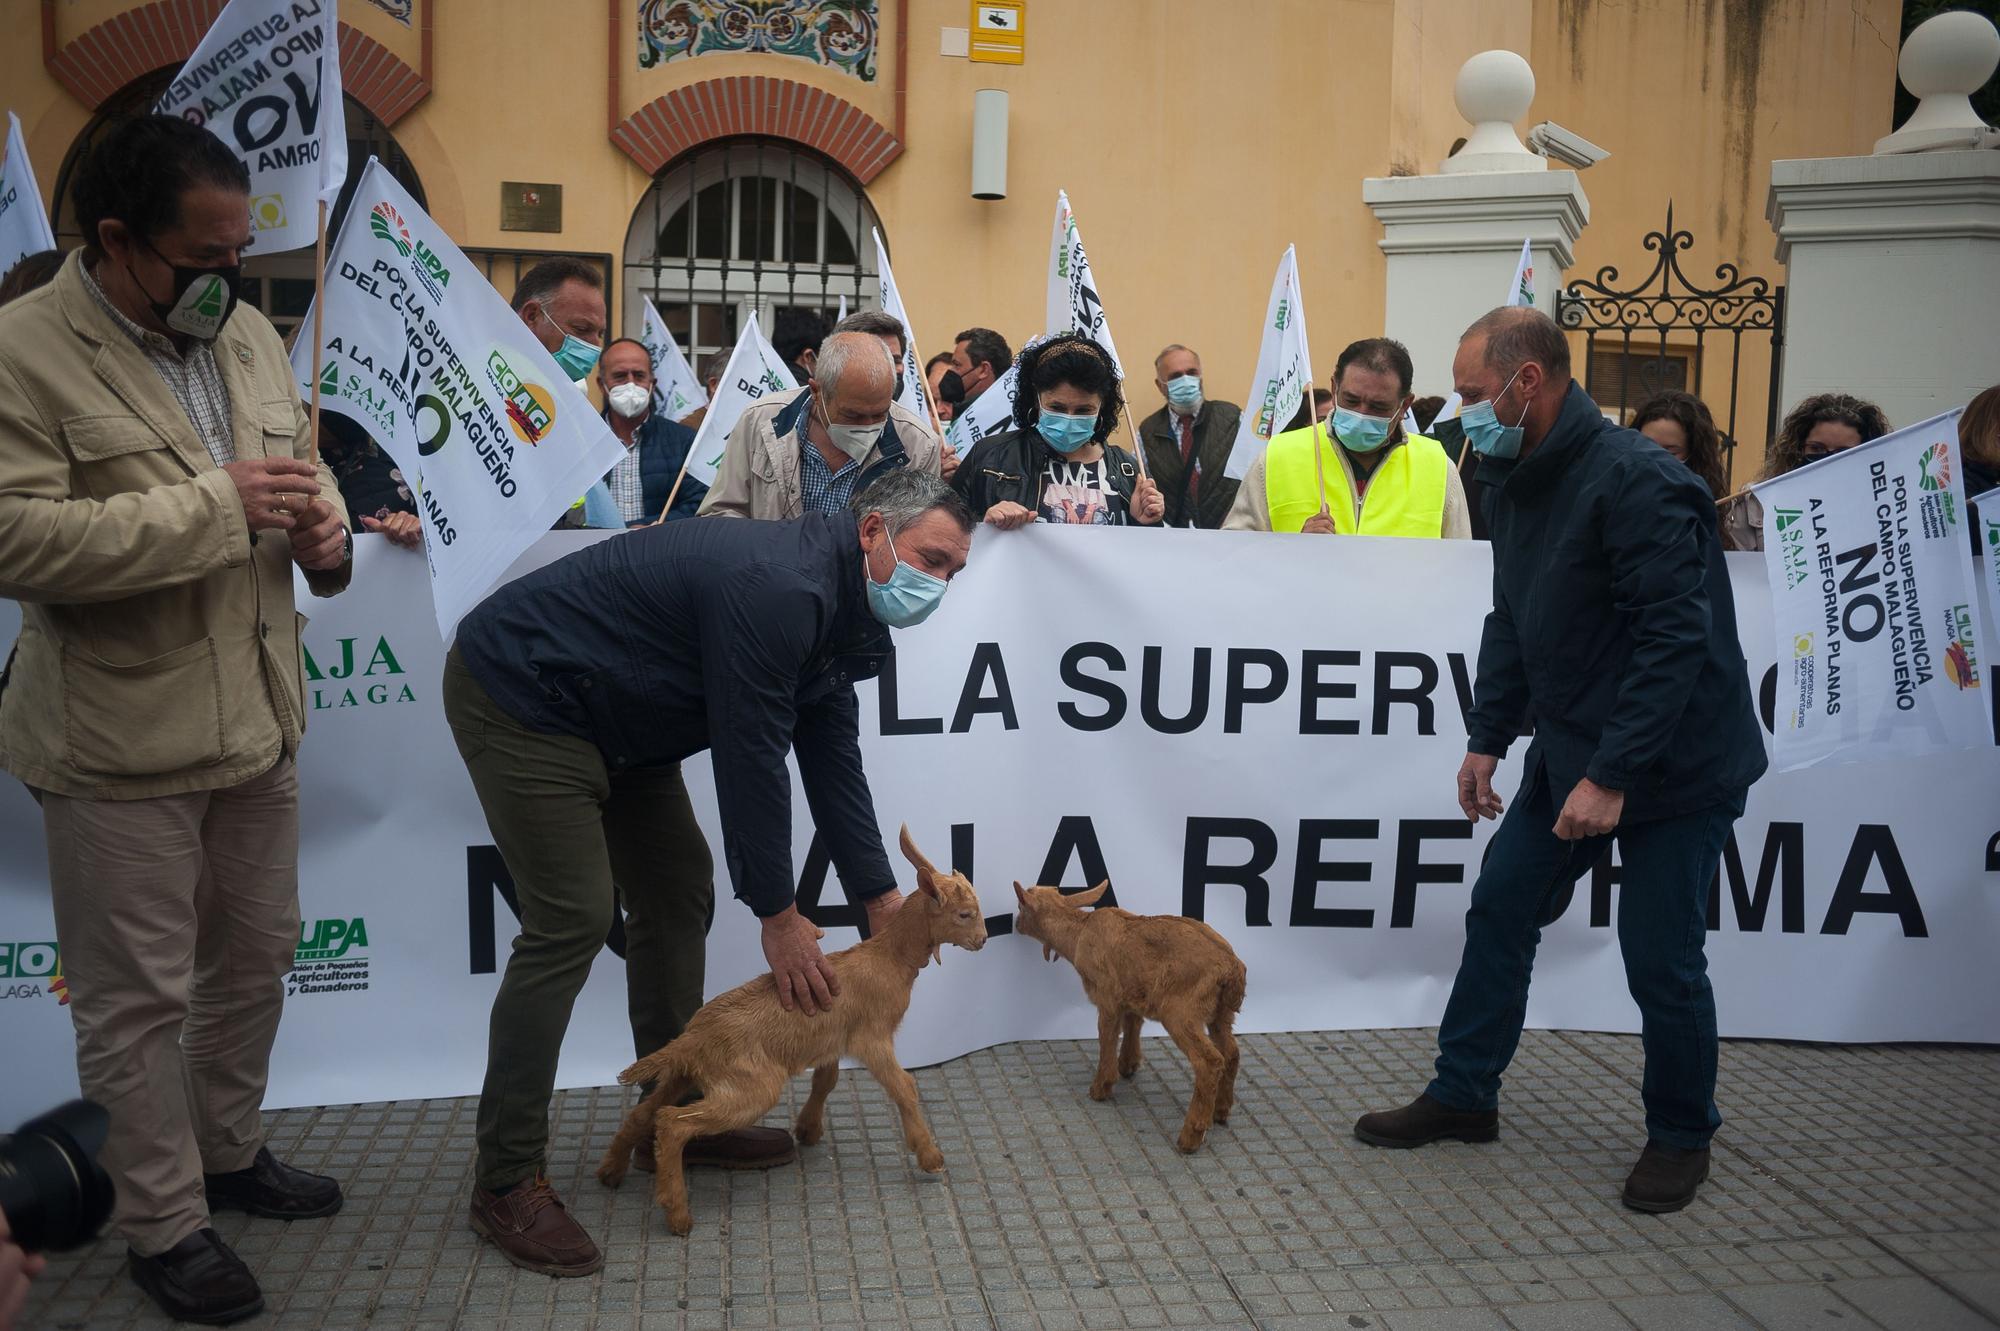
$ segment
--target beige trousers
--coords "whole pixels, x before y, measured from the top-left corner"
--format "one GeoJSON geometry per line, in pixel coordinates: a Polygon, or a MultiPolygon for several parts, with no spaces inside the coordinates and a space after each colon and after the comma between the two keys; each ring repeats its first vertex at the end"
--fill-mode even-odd
{"type": "Polygon", "coordinates": [[[109,1109],[111,1131],[101,1159],[118,1191],[111,1225],[139,1254],[155,1255],[209,1224],[202,1175],[247,1168],[264,1142],[260,1118],[271,1050],[299,935],[297,887],[298,806],[295,764],[282,757],[270,771],[231,788],[131,801],[78,800],[41,791],[57,935],[75,1030],[81,1092],[109,1109]]]}

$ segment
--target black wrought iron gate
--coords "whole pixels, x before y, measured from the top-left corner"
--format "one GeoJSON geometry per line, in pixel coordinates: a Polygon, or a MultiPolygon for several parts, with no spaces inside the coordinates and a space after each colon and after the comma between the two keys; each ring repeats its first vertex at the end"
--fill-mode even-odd
{"type": "Polygon", "coordinates": [[[1725,461],[1733,477],[1741,411],[1761,380],[1757,342],[1768,338],[1768,372],[1760,418],[1745,422],[1755,433],[1745,440],[1758,459],[1777,427],[1784,340],[1783,320],[1785,288],[1760,277],[1743,277],[1736,263],[1717,264],[1714,288],[1699,287],[1681,270],[1680,255],[1694,246],[1692,232],[1675,227],[1673,207],[1669,201],[1664,229],[1645,234],[1643,247],[1658,256],[1651,271],[1633,287],[1621,290],[1617,266],[1600,267],[1594,280],[1578,279],[1557,290],[1553,317],[1565,329],[1583,332],[1585,343],[1582,374],[1585,390],[1608,412],[1629,421],[1635,409],[1658,391],[1681,388],[1707,401],[1721,431],[1725,461]],[[1745,366],[1745,338],[1753,339],[1751,365],[1745,366]],[[1727,372],[1726,398],[1719,380],[1727,372]]]}

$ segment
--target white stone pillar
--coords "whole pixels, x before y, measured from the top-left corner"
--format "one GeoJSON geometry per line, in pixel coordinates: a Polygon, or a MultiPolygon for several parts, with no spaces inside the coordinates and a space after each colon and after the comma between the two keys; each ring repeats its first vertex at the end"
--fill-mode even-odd
{"type": "Polygon", "coordinates": [[[1913,30],[1898,61],[1902,82],[1924,100],[1903,128],[1879,141],[1872,156],[1774,161],[1767,212],[1787,274],[1786,344],[1781,382],[1780,415],[1805,396],[1826,391],[1847,392],[1879,404],[1893,425],[1907,425],[1960,405],[2000,378],[2000,150],[2000,136],[1977,120],[1966,98],[2000,65],[2000,35],[1989,20],[1961,10],[1940,15],[1913,30]]]}
{"type": "MultiPolygon", "coordinates": [[[[1462,150],[1442,163],[1437,174],[1365,179],[1362,196],[1383,226],[1387,273],[1383,332],[1408,346],[1415,366],[1414,392],[1446,395],[1452,390],[1451,362],[1463,330],[1479,316],[1504,303],[1524,238],[1530,242],[1536,307],[1550,313],[1561,275],[1573,260],[1573,245],[1589,219],[1589,203],[1574,170],[1550,170],[1548,161],[1523,147],[1514,127],[1533,103],[1534,75],[1524,59],[1509,51],[1487,51],[1473,57],[1461,70],[1454,90],[1457,107],[1473,127],[1462,150]]],[[[1322,380],[1331,374],[1331,351],[1320,347],[1322,380]]]]}

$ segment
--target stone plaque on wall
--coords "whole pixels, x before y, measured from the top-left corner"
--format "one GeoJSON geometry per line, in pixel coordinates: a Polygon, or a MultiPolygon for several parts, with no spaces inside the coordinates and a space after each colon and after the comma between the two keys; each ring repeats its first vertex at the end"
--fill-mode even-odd
{"type": "Polygon", "coordinates": [[[507,231],[522,231],[559,233],[562,229],[562,186],[558,184],[503,181],[501,185],[501,229],[507,231]]]}

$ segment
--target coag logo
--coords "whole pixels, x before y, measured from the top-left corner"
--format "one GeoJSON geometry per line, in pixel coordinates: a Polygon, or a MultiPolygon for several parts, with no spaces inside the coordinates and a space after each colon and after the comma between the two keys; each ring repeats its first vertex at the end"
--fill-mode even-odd
{"type": "Polygon", "coordinates": [[[0,942],[0,999],[56,997],[63,1006],[69,1003],[68,987],[62,973],[59,947],[55,941],[24,941],[20,942],[0,942]]]}
{"type": "Polygon", "coordinates": [[[1941,441],[1931,445],[1919,456],[1919,484],[1925,491],[1937,491],[1948,485],[1951,479],[1950,452],[1948,445],[1941,441]]]}
{"type": "Polygon", "coordinates": [[[345,919],[336,918],[302,922],[299,944],[295,953],[295,964],[310,962],[335,960],[343,957],[353,948],[365,948],[369,945],[364,917],[345,919]]]}
{"type": "Polygon", "coordinates": [[[1948,625],[1953,639],[1944,652],[1945,674],[1961,690],[1980,687],[1974,650],[1972,618],[1969,605],[1959,604],[1952,607],[1948,615],[1948,625]]]}
{"type": "Polygon", "coordinates": [[[1776,509],[1774,515],[1774,525],[1777,536],[1780,561],[1785,573],[1787,591],[1806,581],[1809,574],[1802,510],[1793,509],[1776,509]]]}
{"type": "Polygon", "coordinates": [[[287,225],[287,217],[282,194],[252,196],[250,203],[250,214],[253,232],[280,229],[287,225]]]}
{"type": "Polygon", "coordinates": [[[412,251],[413,245],[408,231],[398,211],[384,200],[375,205],[370,215],[370,229],[377,237],[391,244],[401,256],[407,257],[412,251]]]}
{"type": "Polygon", "coordinates": [[[531,445],[538,444],[552,427],[556,414],[555,401],[550,391],[540,385],[522,381],[499,349],[489,352],[487,367],[490,380],[503,396],[509,426],[518,439],[531,445]]]}
{"type": "Polygon", "coordinates": [[[301,644],[303,664],[311,689],[312,710],[340,709],[417,701],[416,696],[407,683],[406,674],[385,636],[378,636],[363,662],[355,644],[366,640],[348,637],[335,640],[340,653],[323,668],[307,645],[301,644]]]}

